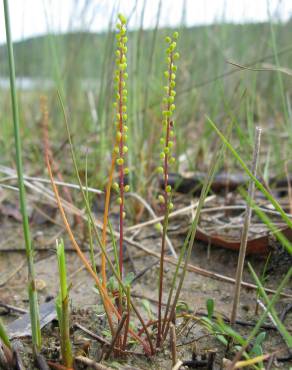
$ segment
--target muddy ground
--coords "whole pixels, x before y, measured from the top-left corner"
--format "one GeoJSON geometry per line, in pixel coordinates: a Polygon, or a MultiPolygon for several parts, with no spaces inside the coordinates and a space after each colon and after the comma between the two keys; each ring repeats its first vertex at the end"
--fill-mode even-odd
{"type": "MultiPolygon", "coordinates": [[[[100,336],[105,336],[104,317],[100,311],[100,300],[93,288],[93,280],[83,268],[66,235],[58,215],[52,215],[53,222],[46,222],[37,218],[32,223],[32,233],[34,244],[39,296],[40,303],[47,302],[56,297],[58,290],[58,275],[55,251],[55,239],[62,237],[66,240],[68,278],[72,286],[70,293],[72,309],[72,326],[77,322],[100,336]]],[[[6,214],[2,211],[1,217],[0,250],[0,303],[26,309],[28,308],[27,292],[25,287],[27,276],[24,248],[22,236],[22,227],[15,214],[6,214]]],[[[206,277],[193,272],[188,272],[183,288],[180,300],[185,302],[196,317],[206,312],[206,300],[210,298],[214,299],[216,312],[227,319],[230,315],[233,296],[233,284],[206,277]]],[[[217,352],[213,369],[222,368],[222,358],[226,356],[232,358],[232,354],[226,354],[223,347],[214,337],[206,336],[207,332],[200,323],[190,320],[188,324],[180,318],[177,322],[179,335],[177,339],[178,358],[184,361],[191,360],[193,354],[202,355],[209,351],[217,352]],[[181,329],[184,322],[185,328],[181,329]]],[[[153,266],[132,284],[132,292],[139,304],[142,297],[149,299],[153,311],[156,311],[158,265],[155,264],[156,258],[142,252],[133,246],[127,246],[125,252],[126,258],[125,267],[127,272],[133,271],[136,275],[147,266],[153,266]]],[[[197,241],[193,247],[191,264],[228,277],[234,277],[239,253],[197,241]]],[[[272,240],[269,247],[272,251],[265,286],[275,290],[291,264],[291,258],[272,240]]],[[[130,356],[117,366],[117,359],[107,363],[109,367],[115,367],[129,369],[171,369],[171,358],[168,347],[154,358],[148,360],[142,356],[130,356]]],[[[59,345],[57,325],[54,320],[43,329],[45,358],[55,361],[59,356],[59,345]]],[[[71,330],[75,353],[82,353],[82,348],[89,348],[89,357],[97,359],[100,352],[100,345],[83,331],[76,328],[71,330]]],[[[254,289],[242,288],[238,319],[253,323],[255,318],[256,294],[254,289]]],[[[178,252],[185,238],[190,215],[178,217],[171,221],[169,235],[178,252]]],[[[154,251],[160,251],[160,237],[152,226],[144,228],[132,235],[135,241],[154,251]]],[[[268,338],[264,347],[266,351],[275,351],[283,348],[283,355],[287,354],[283,340],[277,331],[266,329],[268,338]]],[[[247,260],[251,263],[260,276],[266,260],[266,256],[248,256],[247,260]]],[[[9,324],[22,314],[2,308],[0,310],[4,323],[9,324]]],[[[165,289],[169,288],[174,269],[173,265],[165,264],[165,289]]],[[[31,352],[28,337],[20,340],[25,361],[27,361],[31,352]]],[[[83,234],[79,225],[76,229],[76,234],[88,257],[88,242],[83,240],[83,234]]],[[[279,313],[291,302],[291,298],[283,297],[276,306],[279,313]]],[[[236,325],[236,329],[244,336],[250,331],[250,327],[243,325],[236,325]]],[[[290,369],[292,362],[276,362],[276,366],[282,369],[290,369]]],[[[285,318],[285,324],[288,330],[292,331],[292,313],[285,318]]],[[[244,280],[253,283],[247,268],[244,272],[244,280]]],[[[16,204],[12,197],[5,197],[5,203],[9,200],[9,204],[16,204]]],[[[284,291],[292,296],[292,289],[289,285],[284,291]]],[[[33,369],[32,365],[26,362],[27,369],[33,369]]],[[[184,199],[185,204],[189,204],[190,199],[184,199]]],[[[99,267],[100,260],[98,255],[96,260],[99,267]]],[[[266,322],[271,326],[271,321],[266,322]]]]}

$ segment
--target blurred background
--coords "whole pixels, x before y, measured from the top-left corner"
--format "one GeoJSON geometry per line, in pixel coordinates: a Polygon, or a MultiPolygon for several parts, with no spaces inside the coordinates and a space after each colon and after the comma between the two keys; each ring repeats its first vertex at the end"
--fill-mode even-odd
{"type": "MultiPolygon", "coordinates": [[[[40,96],[47,95],[50,118],[49,136],[56,160],[60,162],[62,171],[69,180],[72,173],[63,118],[57,96],[57,90],[62,94],[69,116],[72,135],[81,171],[85,169],[85,157],[88,156],[89,185],[103,187],[107,176],[114,137],[113,99],[113,84],[116,16],[120,11],[128,18],[129,42],[128,48],[129,136],[129,164],[131,171],[130,180],[138,192],[145,193],[148,180],[153,176],[159,154],[159,140],[165,64],[165,36],[176,30],[180,33],[178,47],[181,57],[178,63],[176,113],[176,155],[178,159],[175,171],[182,173],[207,170],[215,135],[206,119],[208,115],[223,131],[232,123],[230,139],[244,158],[249,161],[252,150],[255,125],[261,125],[264,129],[262,152],[261,156],[263,175],[268,179],[270,174],[282,176],[286,164],[290,167],[289,156],[292,134],[291,90],[292,86],[292,0],[214,0],[204,1],[182,0],[129,0],[125,1],[105,0],[9,0],[20,108],[26,172],[32,174],[44,172],[43,151],[43,136],[40,121],[40,96]],[[244,69],[237,65],[249,67],[244,69]]],[[[12,166],[13,143],[7,57],[3,11],[1,6],[0,39],[0,120],[1,124],[0,147],[1,163],[12,166]]],[[[225,158],[224,168],[236,168],[232,158],[225,158]]]]}

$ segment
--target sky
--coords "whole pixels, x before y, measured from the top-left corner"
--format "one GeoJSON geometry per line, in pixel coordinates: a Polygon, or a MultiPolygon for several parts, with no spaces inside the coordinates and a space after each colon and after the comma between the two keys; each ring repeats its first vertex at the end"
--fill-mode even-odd
{"type": "MultiPolygon", "coordinates": [[[[10,11],[12,37],[14,41],[51,32],[63,32],[81,29],[95,31],[101,31],[107,29],[113,11],[119,11],[130,18],[129,28],[137,28],[140,24],[143,5],[145,1],[145,8],[143,22],[145,28],[154,27],[156,23],[158,9],[160,0],[32,0],[8,0],[10,11]]],[[[188,26],[206,24],[222,20],[236,23],[265,21],[269,19],[269,14],[275,19],[279,19],[285,21],[292,17],[292,0],[161,0],[161,5],[159,21],[159,26],[170,26],[174,27],[180,24],[183,18],[188,26]],[[182,13],[185,5],[186,13],[182,13]]],[[[5,28],[3,10],[1,1],[0,20],[0,43],[5,42],[5,28]]]]}

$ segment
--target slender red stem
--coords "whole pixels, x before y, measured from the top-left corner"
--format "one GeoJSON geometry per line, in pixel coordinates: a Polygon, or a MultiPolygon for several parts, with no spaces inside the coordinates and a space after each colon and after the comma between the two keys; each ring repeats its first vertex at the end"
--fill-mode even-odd
{"type": "MultiPolygon", "coordinates": [[[[122,280],[123,274],[123,229],[124,197],[124,164],[121,164],[119,171],[119,179],[120,197],[121,201],[120,206],[120,213],[119,217],[120,229],[119,252],[119,262],[120,276],[122,280]]],[[[121,137],[119,144],[119,155],[122,160],[124,156],[123,147],[123,124],[122,97],[123,92],[122,89],[122,84],[123,74],[120,70],[119,81],[119,129],[121,137]]],[[[121,52],[122,57],[122,49],[121,52]]]]}

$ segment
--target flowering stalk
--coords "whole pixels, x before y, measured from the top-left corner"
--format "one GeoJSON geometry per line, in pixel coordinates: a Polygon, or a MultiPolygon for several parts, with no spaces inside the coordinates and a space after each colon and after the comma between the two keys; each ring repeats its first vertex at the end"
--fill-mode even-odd
{"type": "Polygon", "coordinates": [[[172,150],[174,143],[173,139],[174,135],[174,122],[172,118],[175,108],[174,102],[176,93],[174,89],[176,84],[175,82],[177,66],[173,63],[179,58],[179,53],[175,51],[176,49],[176,42],[178,38],[178,32],[174,32],[173,37],[166,37],[166,41],[168,45],[166,52],[167,69],[164,73],[165,77],[167,80],[167,85],[164,87],[165,91],[165,96],[163,99],[164,108],[163,113],[163,134],[160,140],[163,148],[162,152],[160,154],[160,158],[162,162],[162,166],[158,167],[158,172],[164,176],[164,189],[163,194],[160,194],[158,198],[164,209],[164,218],[162,238],[160,262],[158,301],[158,325],[157,346],[158,348],[161,343],[162,309],[163,276],[166,239],[166,235],[168,224],[168,219],[169,213],[173,206],[171,199],[172,189],[168,182],[169,166],[175,163],[175,159],[172,155],[172,150]]]}
{"type": "Polygon", "coordinates": [[[117,130],[116,137],[117,144],[115,146],[114,150],[118,157],[116,163],[119,169],[119,183],[114,183],[113,186],[115,190],[119,193],[118,201],[120,208],[120,226],[119,255],[119,264],[120,276],[122,279],[123,273],[123,224],[125,216],[124,207],[124,193],[129,191],[129,185],[125,185],[125,175],[127,175],[129,171],[124,165],[125,161],[125,155],[129,149],[126,145],[127,139],[127,132],[128,128],[126,124],[127,122],[127,95],[126,82],[128,75],[126,71],[127,67],[127,50],[126,19],[123,15],[119,15],[119,21],[117,25],[118,32],[116,36],[117,41],[116,60],[115,82],[116,100],[113,105],[116,109],[116,126],[117,130]]]}

